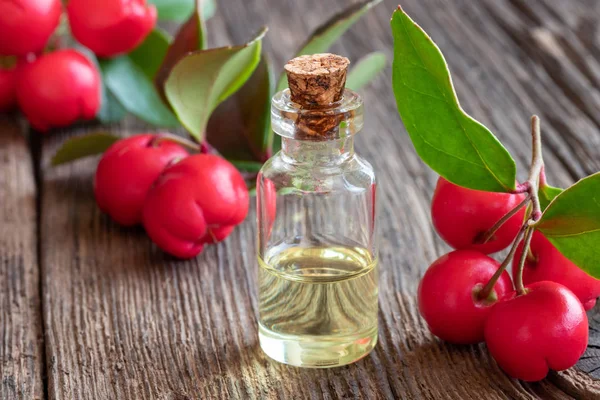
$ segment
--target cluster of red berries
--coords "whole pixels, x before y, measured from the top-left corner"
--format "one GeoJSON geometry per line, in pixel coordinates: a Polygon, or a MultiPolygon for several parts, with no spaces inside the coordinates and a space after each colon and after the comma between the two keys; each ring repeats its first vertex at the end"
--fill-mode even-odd
{"type": "Polygon", "coordinates": [[[223,240],[245,219],[249,206],[249,194],[244,178],[232,164],[217,155],[205,154],[190,155],[183,147],[160,134],[140,134],[116,142],[105,152],[98,165],[94,182],[94,193],[99,208],[125,227],[142,223],[151,239],[163,250],[179,258],[191,258],[200,253],[205,245],[223,240]]]}
{"type": "MultiPolygon", "coordinates": [[[[586,349],[588,340],[588,322],[585,310],[593,307],[600,292],[600,281],[588,275],[566,258],[539,231],[533,234],[523,273],[526,294],[517,295],[508,272],[504,271],[492,282],[501,264],[487,255],[508,247],[518,236],[525,219],[524,207],[509,218],[485,241],[481,239],[501,219],[525,200],[525,194],[493,193],[462,188],[440,177],[432,200],[432,220],[439,235],[456,250],[439,258],[429,267],[419,285],[418,294],[419,310],[433,334],[446,341],[458,344],[470,344],[485,341],[491,354],[502,368],[511,376],[528,381],[536,381],[544,378],[550,369],[563,370],[574,365],[586,349]],[[488,294],[481,292],[491,280],[494,288],[488,294]]],[[[513,260],[513,275],[515,275],[523,249],[521,242],[513,260]]]]}
{"type": "MultiPolygon", "coordinates": [[[[42,52],[59,24],[63,9],[61,0],[16,0],[0,2],[0,90],[0,112],[9,111],[18,105],[34,128],[40,131],[46,131],[53,127],[67,126],[79,119],[93,119],[98,112],[101,102],[101,79],[96,65],[81,53],[73,49],[65,49],[47,53],[42,52]]],[[[129,52],[140,44],[154,27],[157,15],[155,6],[146,6],[145,0],[69,0],[66,11],[73,37],[100,57],[112,57],[129,52]]]]}

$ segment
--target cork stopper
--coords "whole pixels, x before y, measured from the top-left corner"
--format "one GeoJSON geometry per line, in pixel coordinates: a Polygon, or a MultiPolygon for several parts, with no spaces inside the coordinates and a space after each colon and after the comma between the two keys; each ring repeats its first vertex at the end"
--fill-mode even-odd
{"type": "Polygon", "coordinates": [[[340,100],[343,94],[346,80],[347,69],[350,62],[346,57],[328,53],[307,55],[297,57],[289,61],[284,67],[287,75],[291,100],[305,107],[323,106],[327,106],[340,100]]]}

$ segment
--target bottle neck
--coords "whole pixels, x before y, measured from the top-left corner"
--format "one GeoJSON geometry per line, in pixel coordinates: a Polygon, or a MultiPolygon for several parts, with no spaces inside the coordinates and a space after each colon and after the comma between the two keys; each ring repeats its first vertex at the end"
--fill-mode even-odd
{"type": "Polygon", "coordinates": [[[319,166],[323,167],[339,165],[349,159],[354,155],[354,140],[353,136],[346,136],[348,137],[320,141],[300,140],[287,137],[282,137],[282,157],[284,161],[293,164],[300,165],[305,164],[311,166],[319,166]]]}

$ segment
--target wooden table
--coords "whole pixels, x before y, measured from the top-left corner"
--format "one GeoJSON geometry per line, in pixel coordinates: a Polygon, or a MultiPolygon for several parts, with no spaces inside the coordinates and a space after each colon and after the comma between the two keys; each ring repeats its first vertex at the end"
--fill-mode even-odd
{"type": "MultiPolygon", "coordinates": [[[[398,116],[390,84],[390,68],[363,92],[367,107],[367,126],[357,139],[357,149],[375,164],[380,179],[381,233],[380,342],[370,356],[354,365],[330,370],[297,369],[269,361],[258,348],[256,318],[255,212],[223,244],[209,247],[195,260],[178,261],[165,255],[151,244],[140,228],[125,230],[100,213],[92,197],[92,176],[97,160],[87,160],[56,168],[48,166],[52,154],[67,137],[99,127],[84,124],[43,137],[33,132],[29,143],[25,140],[26,127],[15,117],[0,117],[0,398],[4,399],[153,399],[452,398],[456,399],[545,398],[600,398],[600,316],[597,308],[590,312],[590,347],[575,369],[549,375],[547,379],[534,385],[507,378],[490,358],[484,345],[457,347],[440,342],[429,333],[415,306],[415,290],[420,275],[435,258],[448,250],[431,227],[428,205],[437,176],[419,161],[398,116]]],[[[600,2],[593,0],[452,0],[404,0],[402,5],[431,35],[446,54],[463,107],[495,132],[518,161],[522,179],[529,157],[528,118],[535,112],[542,117],[547,169],[551,183],[564,186],[600,169],[600,2]]],[[[317,25],[349,2],[342,0],[279,1],[275,0],[221,1],[217,16],[208,23],[212,45],[241,43],[264,22],[271,28],[264,44],[279,67],[317,25]]],[[[391,0],[369,12],[332,50],[355,59],[368,51],[382,50],[392,59],[392,42],[388,22],[396,3],[391,0]]],[[[149,129],[137,120],[131,119],[110,129],[129,134],[149,129]]]]}

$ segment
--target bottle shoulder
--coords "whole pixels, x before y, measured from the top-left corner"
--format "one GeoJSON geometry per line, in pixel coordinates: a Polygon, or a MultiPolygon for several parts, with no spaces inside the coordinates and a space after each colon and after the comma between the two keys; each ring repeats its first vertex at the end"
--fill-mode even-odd
{"type": "Polygon", "coordinates": [[[355,153],[342,163],[331,166],[319,166],[288,163],[279,151],[263,165],[258,177],[259,181],[267,179],[273,182],[277,189],[294,188],[303,190],[316,188],[320,191],[369,189],[376,181],[376,176],[373,167],[366,159],[355,153]]]}

